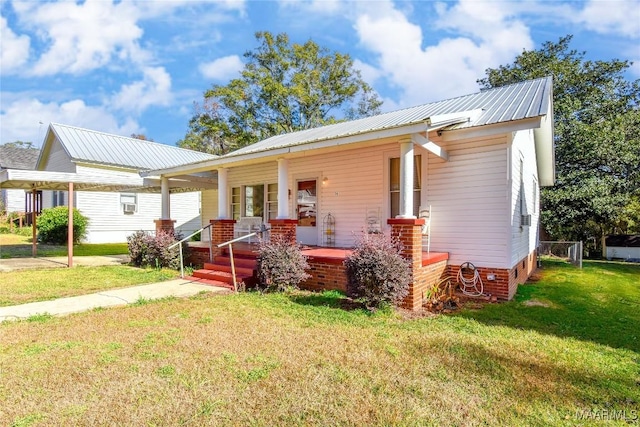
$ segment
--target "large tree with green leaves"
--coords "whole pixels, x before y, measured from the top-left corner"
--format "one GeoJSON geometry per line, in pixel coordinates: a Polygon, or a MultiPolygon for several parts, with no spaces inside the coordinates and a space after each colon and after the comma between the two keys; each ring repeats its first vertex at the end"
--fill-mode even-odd
{"type": "Polygon", "coordinates": [[[624,76],[631,63],[615,59],[608,61],[593,61],[585,59],[586,52],[579,52],[570,48],[571,36],[565,36],[556,43],[546,41],[540,50],[525,51],[511,64],[486,70],[486,77],[477,81],[485,88],[501,86],[525,80],[551,75],[554,80],[553,92],[557,178],[555,186],[542,189],[543,228],[555,239],[582,240],[598,248],[601,236],[611,233],[640,232],[639,216],[640,180],[640,80],[630,81],[624,76]]]}
{"type": "Polygon", "coordinates": [[[178,142],[178,146],[216,154],[221,154],[256,142],[274,135],[311,128],[344,120],[359,118],[379,113],[381,102],[377,95],[362,78],[349,55],[329,51],[310,40],[303,44],[291,43],[285,33],[274,35],[268,32],[259,32],[255,34],[260,46],[244,54],[246,62],[239,78],[233,79],[226,85],[215,85],[204,93],[204,101],[196,106],[186,137],[178,142]]]}

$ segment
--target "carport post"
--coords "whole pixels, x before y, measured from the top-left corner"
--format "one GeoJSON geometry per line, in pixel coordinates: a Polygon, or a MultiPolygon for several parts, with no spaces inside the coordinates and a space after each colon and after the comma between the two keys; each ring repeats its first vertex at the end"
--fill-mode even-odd
{"type": "Polygon", "coordinates": [[[73,192],[74,190],[74,186],[72,182],[69,182],[68,195],[68,267],[73,267],[73,243],[74,239],[73,232],[73,204],[74,196],[73,192]]]}
{"type": "Polygon", "coordinates": [[[32,191],[32,256],[35,258],[37,255],[37,248],[36,219],[36,200],[37,190],[34,184],[32,191]]]}

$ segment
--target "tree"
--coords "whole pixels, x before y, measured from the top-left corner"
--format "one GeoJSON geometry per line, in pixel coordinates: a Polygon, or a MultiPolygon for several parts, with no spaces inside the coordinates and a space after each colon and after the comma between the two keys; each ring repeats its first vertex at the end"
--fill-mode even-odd
{"type": "Polygon", "coordinates": [[[215,85],[204,93],[204,103],[195,106],[194,115],[189,123],[189,129],[184,139],[178,142],[178,146],[218,154],[222,154],[275,135],[311,128],[344,120],[378,114],[381,101],[371,87],[363,80],[359,71],[353,68],[353,61],[349,55],[329,51],[310,40],[303,44],[290,44],[288,36],[284,33],[273,36],[270,32],[258,32],[254,35],[260,44],[256,49],[245,53],[246,63],[240,77],[232,80],[225,86],[215,85]]]}
{"type": "Polygon", "coordinates": [[[544,188],[541,194],[543,227],[554,239],[585,240],[594,249],[600,245],[601,236],[615,232],[627,232],[639,215],[636,210],[640,199],[640,111],[640,80],[628,81],[623,74],[633,64],[622,60],[598,61],[585,60],[585,53],[570,49],[571,35],[559,39],[558,43],[545,42],[540,50],[523,51],[512,64],[486,70],[487,77],[477,81],[484,88],[495,87],[546,76],[553,75],[554,129],[557,180],[554,187],[544,188]]]}
{"type": "Polygon", "coordinates": [[[132,135],[131,133],[131,138],[148,141],[154,142],[154,140],[150,138],[149,138],[144,134],[137,134],[133,133],[132,135]]]}
{"type": "Polygon", "coordinates": [[[12,142],[8,142],[2,145],[6,147],[12,147],[30,149],[37,149],[32,142],[29,142],[18,140],[12,142]]]}

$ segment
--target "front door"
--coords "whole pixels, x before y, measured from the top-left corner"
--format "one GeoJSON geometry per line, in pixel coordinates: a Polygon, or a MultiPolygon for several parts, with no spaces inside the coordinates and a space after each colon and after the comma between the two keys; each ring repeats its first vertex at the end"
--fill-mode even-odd
{"type": "Polygon", "coordinates": [[[318,209],[317,196],[317,179],[310,180],[301,180],[297,181],[297,193],[296,210],[298,223],[296,236],[297,240],[303,244],[310,245],[318,245],[317,215],[318,209]]]}

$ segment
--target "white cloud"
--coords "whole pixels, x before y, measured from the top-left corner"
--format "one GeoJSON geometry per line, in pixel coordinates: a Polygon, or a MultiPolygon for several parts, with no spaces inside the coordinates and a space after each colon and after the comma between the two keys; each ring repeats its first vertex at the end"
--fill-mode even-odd
{"type": "Polygon", "coordinates": [[[37,146],[41,146],[48,123],[56,122],[122,135],[129,135],[133,133],[139,133],[143,131],[133,118],[119,120],[103,106],[87,106],[84,101],[77,99],[61,103],[51,102],[45,103],[35,98],[20,97],[14,100],[0,113],[0,121],[2,125],[0,137],[1,144],[18,140],[34,142],[37,146]]]}
{"type": "Polygon", "coordinates": [[[601,0],[590,0],[580,12],[571,16],[574,22],[582,23],[589,29],[602,34],[618,34],[627,37],[640,37],[640,2],[636,0],[627,1],[619,0],[606,2],[601,0]]]}
{"type": "Polygon", "coordinates": [[[229,56],[223,57],[207,63],[200,63],[199,70],[202,75],[207,78],[218,81],[226,81],[232,78],[237,77],[238,73],[244,66],[239,56],[235,55],[231,55],[229,56]]]}
{"type": "Polygon", "coordinates": [[[169,105],[172,99],[171,88],[171,77],[163,67],[146,67],[142,70],[144,75],[142,80],[127,85],[123,85],[118,93],[111,98],[110,106],[116,109],[128,112],[133,112],[140,113],[150,106],[169,105]]]}
{"type": "Polygon", "coordinates": [[[377,54],[377,67],[390,85],[401,89],[400,98],[396,100],[398,106],[408,106],[478,91],[476,80],[484,75],[485,69],[510,61],[525,48],[530,49],[533,44],[527,27],[511,17],[509,11],[488,3],[488,9],[479,9],[475,2],[463,1],[450,7],[444,4],[438,5],[433,21],[441,23],[441,28],[453,30],[466,36],[451,38],[442,38],[435,44],[424,47],[425,37],[420,26],[413,23],[390,3],[375,3],[375,7],[361,12],[355,23],[355,28],[363,46],[377,54]]]}
{"type": "Polygon", "coordinates": [[[0,71],[2,74],[9,73],[19,69],[22,65],[26,63],[29,57],[30,39],[27,35],[16,35],[9,26],[5,17],[0,16],[0,38],[2,41],[2,47],[0,50],[0,71]]]}
{"type": "Polygon", "coordinates": [[[45,50],[33,66],[31,73],[37,76],[51,75],[62,72],[74,74],[78,74],[107,65],[116,59],[139,63],[148,59],[149,53],[138,47],[138,40],[143,36],[143,31],[137,24],[139,17],[139,10],[130,2],[113,3],[99,0],[88,0],[80,5],[73,2],[39,3],[35,2],[17,3],[14,6],[23,23],[34,30],[46,46],[45,50]]]}

